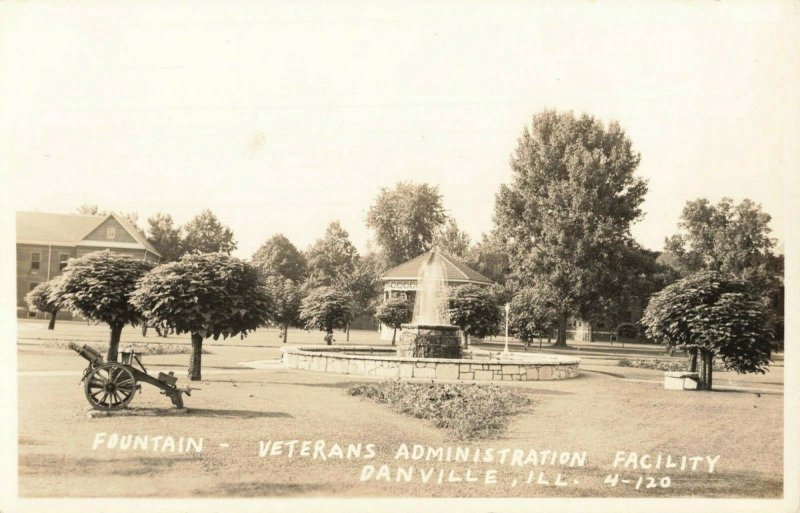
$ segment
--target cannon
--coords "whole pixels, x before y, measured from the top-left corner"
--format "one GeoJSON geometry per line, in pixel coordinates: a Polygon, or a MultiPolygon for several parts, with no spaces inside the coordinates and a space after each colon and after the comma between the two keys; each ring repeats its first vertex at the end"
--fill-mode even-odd
{"type": "Polygon", "coordinates": [[[94,409],[105,411],[119,410],[128,406],[137,391],[141,392],[141,382],[147,383],[160,389],[162,394],[167,395],[176,408],[184,408],[182,394],[191,395],[191,387],[181,388],[176,387],[177,379],[172,372],[166,373],[160,372],[157,377],[151,376],[143,365],[139,354],[132,350],[121,352],[121,362],[105,362],[100,352],[88,345],[79,346],[71,342],[68,346],[89,362],[81,380],[87,400],[94,409]]]}

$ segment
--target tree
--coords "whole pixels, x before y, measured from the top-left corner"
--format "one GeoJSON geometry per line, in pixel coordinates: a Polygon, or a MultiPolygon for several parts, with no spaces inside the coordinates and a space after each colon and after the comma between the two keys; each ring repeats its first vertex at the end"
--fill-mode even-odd
{"type": "Polygon", "coordinates": [[[681,231],[665,240],[665,250],[674,255],[683,274],[687,275],[702,270],[712,270],[734,275],[750,283],[758,295],[765,297],[778,286],[783,269],[779,257],[773,254],[775,239],[769,237],[771,216],[763,211],[761,206],[746,198],[737,205],[729,198],[724,198],[715,206],[706,199],[702,198],[686,203],[678,226],[681,231]]]}
{"type": "Polygon", "coordinates": [[[184,248],[187,253],[196,254],[221,252],[228,255],[237,248],[237,244],[234,238],[232,230],[221,223],[211,210],[206,209],[187,223],[183,228],[185,233],[184,240],[184,248]]]}
{"type": "Polygon", "coordinates": [[[390,267],[398,265],[431,249],[436,230],[445,223],[446,218],[442,204],[442,198],[437,187],[426,184],[417,184],[406,182],[400,182],[392,189],[382,188],[378,197],[368,212],[366,219],[367,226],[375,230],[377,242],[383,250],[390,267]]]}
{"type": "MultiPolygon", "coordinates": [[[[368,315],[374,311],[376,301],[380,293],[379,281],[373,259],[357,257],[352,272],[341,274],[333,280],[333,286],[349,295],[352,299],[352,313],[354,318],[363,315],[368,315]]],[[[349,342],[349,322],[347,328],[347,339],[349,342]]]]}
{"type": "Polygon", "coordinates": [[[769,331],[768,316],[764,306],[751,292],[748,283],[735,277],[714,271],[700,271],[676,282],[651,297],[642,319],[649,336],[656,339],[666,339],[669,345],[689,350],[692,355],[690,362],[690,370],[695,372],[699,356],[701,362],[699,389],[711,390],[714,357],[720,357],[725,367],[738,373],[764,373],[770,360],[772,335],[769,331]]]}
{"type": "Polygon", "coordinates": [[[509,320],[509,327],[511,332],[524,343],[526,349],[534,338],[538,338],[540,350],[543,337],[550,338],[557,325],[558,314],[555,308],[548,302],[547,297],[534,286],[520,290],[515,294],[510,303],[509,320]]]}
{"type": "Polygon", "coordinates": [[[88,319],[107,323],[111,330],[107,361],[117,361],[119,343],[122,330],[127,323],[135,326],[142,321],[141,313],[131,301],[131,296],[139,279],[153,267],[151,263],[105,250],[91,253],[70,261],[52,294],[62,299],[64,308],[81,314],[88,319]]]}
{"type": "Polygon", "coordinates": [[[453,256],[462,261],[466,261],[471,243],[469,235],[465,232],[460,230],[454,218],[448,218],[445,224],[437,229],[434,234],[433,244],[443,251],[453,256]]]}
{"type": "Polygon", "coordinates": [[[532,129],[525,128],[511,161],[513,183],[502,185],[496,197],[495,220],[501,238],[506,241],[513,277],[522,288],[534,284],[548,284],[540,289],[558,312],[559,331],[556,345],[565,346],[567,318],[572,315],[587,318],[598,312],[600,302],[627,280],[627,272],[622,266],[621,249],[634,247],[629,226],[642,215],[640,207],[647,189],[645,181],[634,174],[640,159],[621,127],[615,121],[607,126],[585,114],[577,118],[571,113],[545,111],[533,117],[532,129]]]}
{"type": "Polygon", "coordinates": [[[334,221],[329,225],[323,238],[316,241],[308,251],[307,256],[309,271],[309,280],[316,286],[331,286],[338,279],[354,272],[358,258],[358,254],[356,249],[349,239],[349,234],[342,227],[338,221],[334,221]]]}
{"type": "Polygon", "coordinates": [[[491,294],[483,288],[473,284],[467,284],[456,288],[452,290],[448,299],[449,314],[451,323],[461,328],[464,334],[464,346],[468,347],[470,335],[482,338],[496,333],[501,321],[500,311],[491,294]]]}
{"type": "Polygon", "coordinates": [[[324,339],[329,346],[333,343],[333,329],[344,329],[352,318],[352,299],[348,294],[333,287],[323,286],[311,290],[303,300],[301,305],[300,318],[307,330],[316,329],[326,332],[324,339]]]}
{"type": "Polygon", "coordinates": [[[383,325],[388,326],[394,329],[391,343],[394,347],[395,343],[397,329],[401,328],[402,324],[411,322],[413,311],[413,307],[406,298],[398,297],[392,297],[377,307],[376,313],[376,317],[383,325]]]}
{"type": "Polygon", "coordinates": [[[132,297],[132,302],[153,325],[164,331],[171,329],[177,334],[190,333],[192,346],[188,372],[189,380],[201,380],[201,364],[202,346],[204,339],[211,337],[215,340],[239,335],[243,337],[272,320],[274,310],[272,301],[267,290],[260,282],[257,269],[242,260],[219,253],[208,253],[196,255],[186,255],[177,261],[161,265],[143,277],[132,297]]]}
{"type": "Polygon", "coordinates": [[[479,241],[470,248],[465,259],[467,265],[498,284],[505,284],[508,280],[511,273],[511,268],[505,241],[501,240],[500,236],[495,231],[490,234],[482,234],[481,240],[479,241]]]}
{"type": "Polygon", "coordinates": [[[301,283],[307,276],[307,263],[305,255],[301,252],[282,234],[276,234],[261,245],[252,256],[251,261],[259,270],[263,277],[276,276],[291,280],[296,284],[301,283]]]}
{"type": "Polygon", "coordinates": [[[282,337],[284,345],[288,339],[288,327],[302,327],[300,320],[300,310],[303,297],[302,290],[292,280],[275,275],[266,278],[265,283],[266,288],[273,302],[273,321],[282,331],[282,337]]]}
{"type": "Polygon", "coordinates": [[[174,261],[179,259],[185,252],[180,227],[175,225],[171,215],[163,213],[158,213],[148,219],[149,226],[147,239],[158,251],[161,255],[163,263],[174,261]]]}
{"type": "Polygon", "coordinates": [[[621,247],[616,259],[620,267],[625,270],[627,274],[626,279],[620,281],[617,287],[612,287],[599,303],[598,318],[610,320],[612,328],[631,320],[629,316],[632,306],[644,307],[652,294],[659,291],[679,278],[678,273],[672,268],[658,262],[659,253],[647,250],[636,243],[629,246],[621,247]]]}
{"type": "Polygon", "coordinates": [[[57,313],[62,309],[62,300],[59,290],[61,277],[59,276],[47,282],[41,283],[28,293],[25,298],[30,308],[46,313],[49,313],[51,317],[48,326],[48,330],[53,330],[55,325],[57,313]]]}

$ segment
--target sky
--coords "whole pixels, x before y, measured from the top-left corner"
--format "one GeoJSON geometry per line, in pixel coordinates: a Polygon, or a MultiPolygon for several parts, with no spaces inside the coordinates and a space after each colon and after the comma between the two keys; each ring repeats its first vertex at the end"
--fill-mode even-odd
{"type": "Polygon", "coordinates": [[[700,197],[756,200],[772,217],[773,235],[783,242],[797,168],[800,56],[797,2],[521,2],[243,2],[40,2],[5,3],[0,38],[3,166],[7,169],[5,201],[9,210],[72,212],[83,203],[140,215],[142,221],[157,212],[168,212],[181,224],[208,207],[233,230],[240,245],[236,256],[247,257],[272,234],[283,233],[302,250],[322,236],[328,223],[339,219],[360,252],[369,249],[372,236],[363,220],[381,189],[402,180],[438,184],[447,213],[475,240],[491,229],[496,191],[511,179],[509,158],[524,127],[543,109],[569,110],[620,123],[642,157],[637,172],[649,182],[642,220],[631,231],[646,248],[660,250],[665,237],[674,233],[684,203],[700,197]]]}

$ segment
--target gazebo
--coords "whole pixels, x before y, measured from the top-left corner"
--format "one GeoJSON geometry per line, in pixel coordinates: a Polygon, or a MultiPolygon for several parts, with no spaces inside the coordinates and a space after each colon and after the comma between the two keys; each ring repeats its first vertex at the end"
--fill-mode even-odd
{"type": "MultiPolygon", "coordinates": [[[[423,265],[431,258],[438,260],[443,266],[445,274],[445,283],[448,288],[453,288],[461,285],[472,284],[483,286],[487,286],[493,283],[490,279],[470,268],[454,257],[443,252],[437,248],[433,249],[387,271],[380,279],[383,283],[383,302],[392,297],[406,297],[412,304],[415,299],[420,270],[423,265]]],[[[391,339],[392,333],[388,330],[381,330],[381,340],[388,336],[387,340],[391,339]]]]}

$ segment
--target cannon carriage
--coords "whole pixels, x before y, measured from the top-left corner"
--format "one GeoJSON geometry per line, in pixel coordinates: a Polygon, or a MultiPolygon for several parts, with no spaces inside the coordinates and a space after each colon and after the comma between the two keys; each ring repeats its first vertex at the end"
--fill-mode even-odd
{"type": "Polygon", "coordinates": [[[141,392],[141,382],[147,383],[160,389],[162,394],[166,395],[177,408],[184,408],[182,394],[191,395],[191,387],[182,388],[176,387],[177,379],[172,372],[166,373],[160,372],[157,377],[150,376],[142,362],[139,354],[133,351],[120,352],[121,362],[105,362],[101,354],[89,345],[79,346],[71,342],[68,346],[89,362],[83,374],[82,381],[86,398],[90,405],[96,410],[109,411],[119,410],[128,406],[133,399],[136,392],[141,392]]]}

